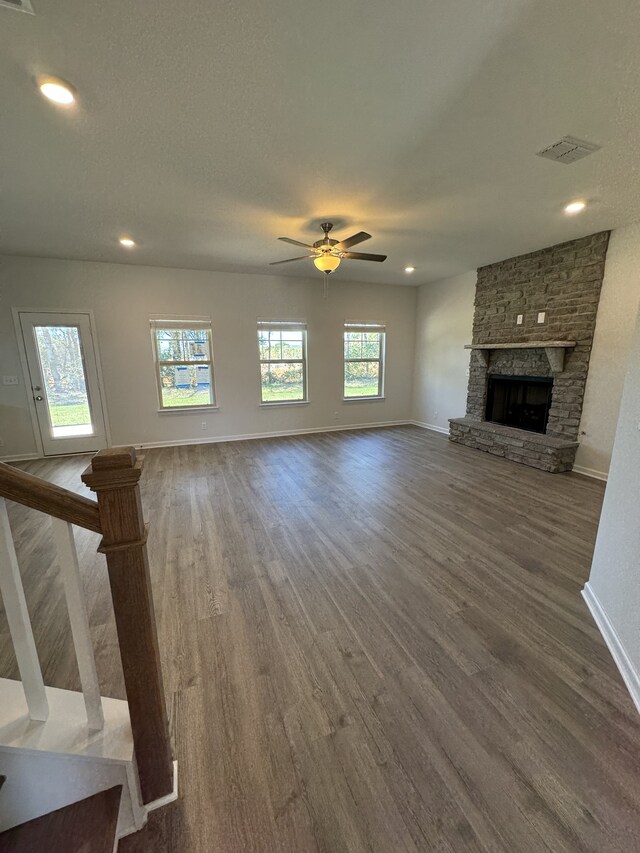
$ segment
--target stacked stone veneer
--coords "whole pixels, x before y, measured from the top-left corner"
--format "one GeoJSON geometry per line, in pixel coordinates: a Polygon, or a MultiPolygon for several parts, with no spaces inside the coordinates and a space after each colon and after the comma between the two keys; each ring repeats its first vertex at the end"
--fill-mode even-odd
{"type": "Polygon", "coordinates": [[[466,417],[450,420],[451,440],[553,472],[571,470],[578,445],[578,434],[584,394],[609,237],[609,232],[602,232],[478,269],[472,344],[537,342],[542,341],[576,341],[576,347],[567,349],[562,373],[553,374],[544,349],[507,349],[490,351],[488,366],[479,351],[471,351],[466,417]],[[552,399],[546,434],[542,435],[487,423],[485,417],[488,375],[492,373],[519,376],[554,376],[552,399]],[[545,324],[537,324],[537,315],[542,311],[546,312],[545,324]],[[523,314],[523,325],[516,325],[517,314],[523,314]]]}

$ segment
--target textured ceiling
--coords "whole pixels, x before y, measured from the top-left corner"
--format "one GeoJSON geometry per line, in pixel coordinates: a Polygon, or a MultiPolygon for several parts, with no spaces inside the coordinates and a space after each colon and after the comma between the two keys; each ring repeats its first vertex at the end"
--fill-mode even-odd
{"type": "MultiPolygon", "coordinates": [[[[0,7],[0,252],[248,272],[274,272],[267,262],[299,254],[275,238],[318,239],[317,223],[328,216],[338,224],[337,237],[363,229],[375,235],[360,250],[389,254],[384,265],[344,261],[334,278],[403,284],[430,281],[516,254],[640,218],[640,59],[640,5],[637,1],[531,0],[327,0],[321,4],[295,0],[197,0],[138,2],[123,0],[34,0],[35,17],[0,7]],[[569,167],[537,158],[534,153],[565,134],[602,144],[602,150],[569,167]],[[39,96],[32,81],[39,72],[59,75],[77,86],[80,104],[72,111],[58,110],[39,96]],[[567,219],[561,206],[576,196],[592,202],[585,214],[567,219]],[[135,252],[125,252],[116,241],[125,232],[143,243],[135,252]],[[411,278],[401,271],[410,262],[418,268],[411,278]]],[[[275,268],[279,276],[313,274],[308,260],[275,268]]]]}

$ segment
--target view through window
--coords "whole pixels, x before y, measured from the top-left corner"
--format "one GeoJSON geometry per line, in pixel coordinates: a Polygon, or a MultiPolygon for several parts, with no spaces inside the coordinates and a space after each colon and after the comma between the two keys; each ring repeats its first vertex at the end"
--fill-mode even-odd
{"type": "Polygon", "coordinates": [[[344,399],[382,397],[384,386],[385,325],[375,324],[344,323],[344,374],[343,395],[344,399]]]}
{"type": "Polygon", "coordinates": [[[306,324],[300,322],[284,321],[259,321],[258,326],[261,390],[261,403],[294,402],[307,401],[306,358],[306,324]]]}
{"type": "Polygon", "coordinates": [[[79,331],[77,326],[43,325],[34,327],[36,346],[44,383],[44,390],[51,427],[51,435],[56,438],[91,435],[93,431],[79,331]]]}
{"type": "Polygon", "coordinates": [[[160,406],[163,409],[209,406],[215,405],[215,401],[210,321],[194,320],[179,321],[175,320],[151,320],[152,337],[155,354],[160,406]]]}

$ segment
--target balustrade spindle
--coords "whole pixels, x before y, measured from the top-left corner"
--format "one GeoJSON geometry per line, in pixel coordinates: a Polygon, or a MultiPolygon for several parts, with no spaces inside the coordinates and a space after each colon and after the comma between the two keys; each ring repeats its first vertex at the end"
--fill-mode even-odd
{"type": "Polygon", "coordinates": [[[86,604],[73,533],[72,525],[63,520],[52,518],[52,526],[70,622],[89,728],[95,730],[101,730],[104,725],[103,709],[90,632],[86,604]]]}
{"type": "Polygon", "coordinates": [[[44,721],[48,719],[49,709],[41,670],[19,569],[5,502],[3,498],[0,498],[0,588],[4,604],[4,608],[31,720],[44,721]]]}

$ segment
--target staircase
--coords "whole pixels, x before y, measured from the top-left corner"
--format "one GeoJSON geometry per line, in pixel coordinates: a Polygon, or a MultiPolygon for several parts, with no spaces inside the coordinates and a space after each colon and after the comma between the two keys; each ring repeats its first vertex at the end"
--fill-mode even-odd
{"type": "Polygon", "coordinates": [[[0,462],[0,588],[21,681],[0,678],[0,851],[113,851],[118,839],[143,828],[150,811],[177,799],[177,770],[172,758],[160,664],[146,544],[147,530],[142,513],[139,484],[143,464],[131,447],[99,451],[81,478],[98,496],[95,502],[0,462]],[[50,516],[80,676],[82,692],[62,690],[44,685],[4,500],[12,500],[50,516]],[[97,551],[105,555],[126,690],[127,701],[101,697],[72,526],[76,525],[103,535],[97,551]],[[55,838],[66,839],[55,847],[55,838]]]}
{"type": "Polygon", "coordinates": [[[68,853],[112,853],[117,843],[116,831],[121,794],[121,787],[115,786],[78,802],[54,811],[0,834],[0,853],[55,853],[61,851],[68,853]]]}

